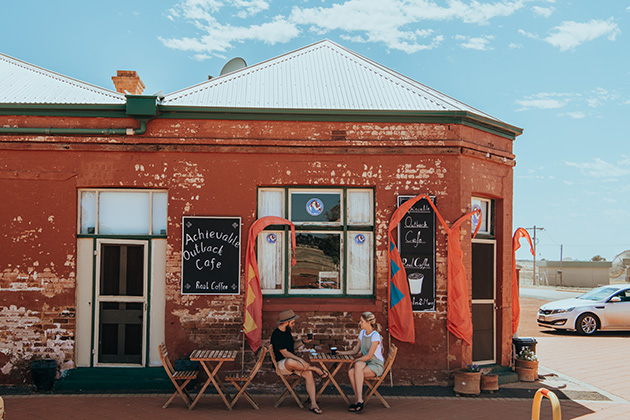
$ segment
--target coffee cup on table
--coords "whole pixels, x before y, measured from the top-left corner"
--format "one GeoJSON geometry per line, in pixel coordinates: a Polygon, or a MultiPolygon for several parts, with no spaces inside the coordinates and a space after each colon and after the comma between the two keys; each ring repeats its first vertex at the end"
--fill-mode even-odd
{"type": "Polygon", "coordinates": [[[337,347],[330,347],[330,351],[332,355],[336,355],[337,353],[337,347]]]}

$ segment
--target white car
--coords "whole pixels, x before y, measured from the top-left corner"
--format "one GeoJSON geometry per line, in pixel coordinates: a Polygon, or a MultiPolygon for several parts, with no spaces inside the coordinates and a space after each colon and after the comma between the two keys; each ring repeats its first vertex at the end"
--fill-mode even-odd
{"type": "Polygon", "coordinates": [[[557,330],[575,330],[582,335],[590,335],[599,330],[630,330],[630,285],[610,285],[599,287],[578,297],[551,302],[540,307],[537,320],[539,326],[553,328],[557,330]]]}

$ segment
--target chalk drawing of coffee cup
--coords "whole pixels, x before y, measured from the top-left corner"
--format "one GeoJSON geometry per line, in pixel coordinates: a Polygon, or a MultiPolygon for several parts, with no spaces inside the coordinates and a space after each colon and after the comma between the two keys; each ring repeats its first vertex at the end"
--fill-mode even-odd
{"type": "Polygon", "coordinates": [[[411,273],[408,275],[408,279],[410,288],[410,293],[413,295],[421,294],[424,276],[422,273],[414,272],[416,273],[411,273]]]}

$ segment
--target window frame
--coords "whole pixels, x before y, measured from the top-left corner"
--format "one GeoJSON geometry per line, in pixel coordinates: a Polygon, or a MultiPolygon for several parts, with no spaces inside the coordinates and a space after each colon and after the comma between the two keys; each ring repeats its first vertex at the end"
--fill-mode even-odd
{"type": "Polygon", "coordinates": [[[291,214],[291,194],[296,192],[308,194],[339,192],[341,205],[340,222],[293,222],[296,232],[329,233],[340,234],[340,259],[339,270],[341,287],[332,292],[328,289],[291,289],[291,258],[292,257],[290,227],[274,225],[267,227],[263,232],[271,232],[284,231],[283,254],[283,280],[281,289],[262,289],[263,295],[271,297],[320,297],[343,298],[364,298],[373,297],[375,292],[376,254],[375,191],[374,187],[300,186],[260,186],[257,192],[257,218],[270,215],[277,216],[290,220],[291,214]],[[349,290],[349,269],[348,265],[350,236],[358,232],[365,232],[370,234],[369,251],[370,264],[368,277],[369,281],[369,289],[357,289],[357,293],[349,290]],[[370,217],[368,222],[356,222],[351,225],[348,221],[348,191],[364,191],[369,193],[370,217]],[[262,214],[262,194],[266,191],[283,192],[283,201],[279,209],[274,206],[281,214],[262,214]]]}
{"type": "Polygon", "coordinates": [[[77,238],[84,238],[106,237],[110,238],[166,238],[168,230],[168,190],[160,189],[109,188],[79,188],[77,191],[77,238]],[[148,233],[135,234],[117,233],[99,233],[99,201],[101,193],[143,193],[148,194],[149,205],[147,217],[148,217],[148,233]],[[94,231],[85,233],[81,231],[82,225],[82,199],[83,193],[88,193],[90,192],[96,194],[94,202],[94,231]],[[154,211],[154,193],[166,194],[166,228],[164,232],[154,233],[154,219],[153,215],[154,211]]]}

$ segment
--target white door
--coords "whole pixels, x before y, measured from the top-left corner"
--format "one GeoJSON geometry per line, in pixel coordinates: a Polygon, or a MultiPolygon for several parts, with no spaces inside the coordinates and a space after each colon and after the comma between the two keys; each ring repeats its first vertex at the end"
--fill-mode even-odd
{"type": "Polygon", "coordinates": [[[146,353],[148,254],[148,241],[133,240],[99,239],[97,243],[96,257],[96,280],[94,294],[95,299],[94,316],[94,346],[93,361],[94,365],[109,365],[144,366],[146,359],[146,353]]]}

